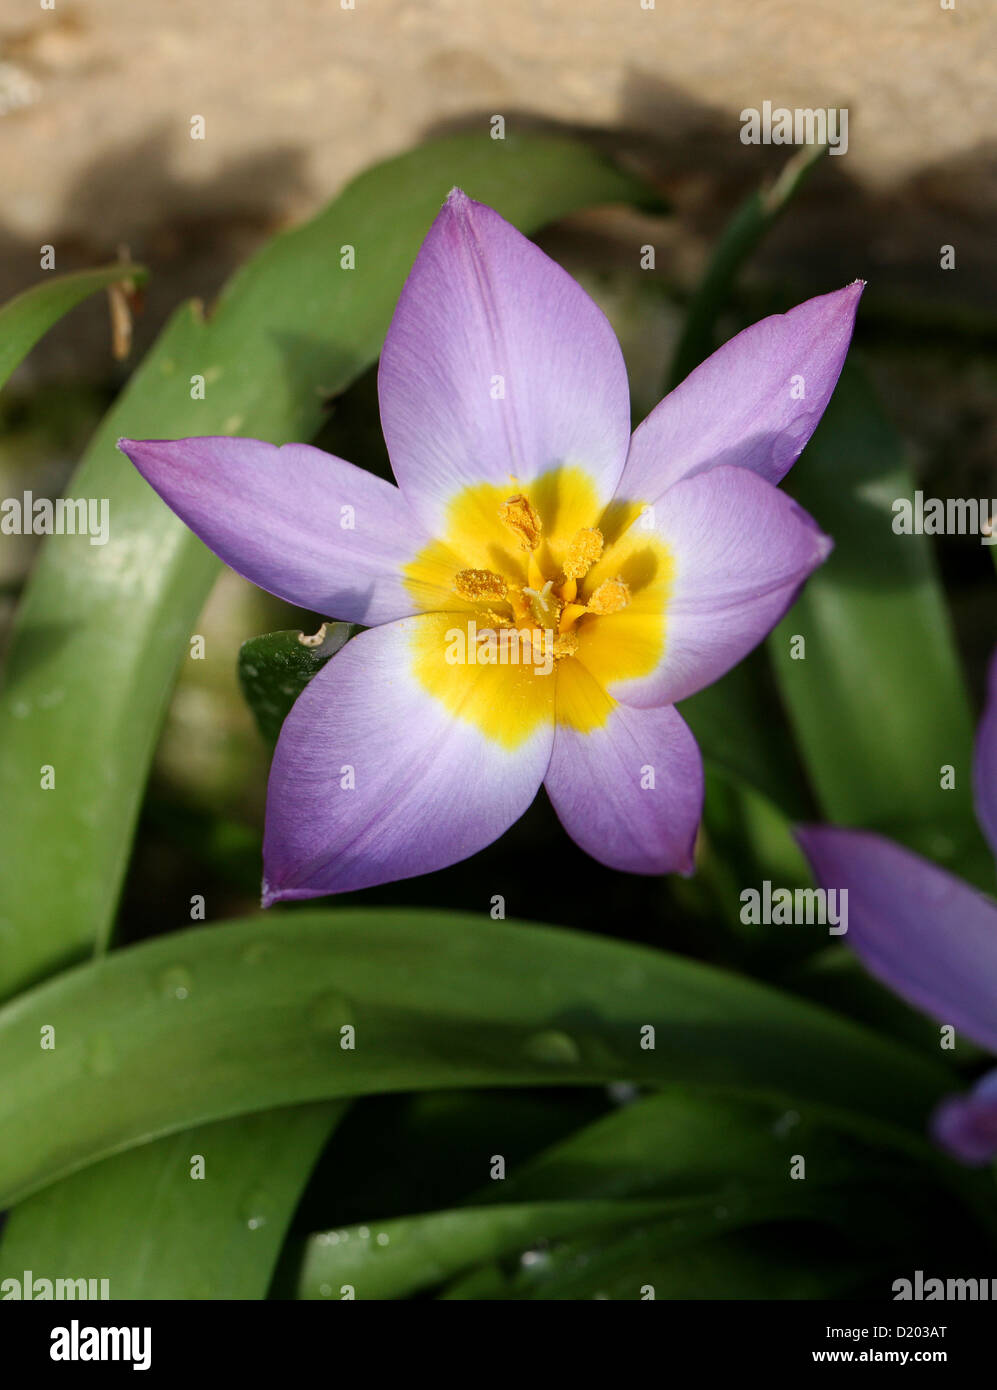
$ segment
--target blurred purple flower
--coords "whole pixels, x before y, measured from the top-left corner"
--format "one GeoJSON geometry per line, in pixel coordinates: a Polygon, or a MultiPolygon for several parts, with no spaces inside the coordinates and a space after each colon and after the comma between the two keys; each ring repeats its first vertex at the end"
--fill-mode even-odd
{"type": "MultiPolygon", "coordinates": [[[[879,835],[816,825],[798,829],[796,834],[820,885],[848,890],[849,942],[872,974],[915,1007],[960,1031],[990,1052],[997,1053],[997,903],[960,879],[879,835]]],[[[949,1152],[967,1164],[985,1164],[997,1157],[997,1070],[986,1075],[968,1095],[946,1098],[931,1120],[934,1137],[949,1152]]],[[[987,702],[977,734],[974,764],[974,789],[979,821],[992,849],[997,856],[997,650],[990,662],[987,702]]]]}
{"type": "Polygon", "coordinates": [[[627,375],[619,345],[605,316],[569,275],[490,209],[454,191],[433,223],[401,294],[382,352],[379,376],[380,417],[398,487],[313,448],[226,437],[119,443],[146,479],[196,534],[238,573],[299,606],[367,626],[308,685],[284,723],[270,775],[264,850],[264,903],[351,890],[436,870],[467,857],[493,841],[525,811],[544,782],[561,822],[582,848],[606,865],[639,873],[690,872],[704,788],[699,749],[673,704],[720,678],[771,630],[832,544],[777,484],[798,457],[826,407],[848,349],[861,283],[757,323],[726,344],[655,408],[631,438],[627,375]]]}

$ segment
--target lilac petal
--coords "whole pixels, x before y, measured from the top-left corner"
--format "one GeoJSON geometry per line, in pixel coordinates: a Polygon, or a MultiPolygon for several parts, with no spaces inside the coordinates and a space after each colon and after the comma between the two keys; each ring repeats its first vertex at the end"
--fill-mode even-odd
{"type": "Polygon", "coordinates": [[[981,827],[993,851],[997,856],[997,650],[991,658],[989,669],[987,701],[977,733],[974,764],[974,782],[976,806],[981,827]]]}
{"type": "MultiPolygon", "coordinates": [[[[610,688],[615,697],[641,707],[675,703],[706,687],[732,668],[770,632],[794,601],[803,582],[831,551],[832,543],[806,512],[784,493],[748,470],[724,466],[682,481],[655,505],[653,531],[672,557],[674,576],[663,616],[664,656],[654,672],[610,688]]],[[[600,618],[586,647],[586,661],[598,670],[587,649],[596,641],[625,642],[628,622],[646,621],[636,615],[631,619],[626,611],[600,618]]],[[[648,518],[637,521],[638,530],[648,518]]]]}
{"type": "MultiPolygon", "coordinates": [[[[703,805],[703,767],[696,742],[681,716],[671,707],[642,710],[616,704],[603,725],[585,733],[559,720],[545,785],[554,808],[567,833],[594,859],[612,868],[640,874],[692,873],[693,849],[703,805]]],[[[573,680],[596,683],[579,663],[574,663],[573,680]]],[[[593,700],[610,705],[601,689],[593,691],[593,700]]]]}
{"type": "Polygon", "coordinates": [[[402,579],[402,569],[426,540],[398,489],[369,473],[307,444],[287,444],[281,447],[261,441],[223,436],[163,441],[119,440],[119,447],[166,503],[214,553],[239,574],[283,599],[328,617],[371,625],[412,614],[414,603],[402,579]]]}
{"type": "Polygon", "coordinates": [[[969,885],[909,851],[878,835],[813,825],[795,831],[820,886],[848,891],[848,927],[846,939],[872,974],[909,1003],[990,1050],[997,1051],[997,905],[969,885]]]}
{"type": "Polygon", "coordinates": [[[787,313],[759,321],[727,342],[660,402],[634,433],[619,495],[652,504],[678,480],[724,464],[741,466],[776,484],[795,462],[817,425],[827,405],[843,365],[864,283],[856,282],[839,291],[806,301],[787,313]]]}
{"type": "Polygon", "coordinates": [[[983,1166],[997,1159],[997,1069],[986,1074],[967,1095],[949,1096],[942,1101],[932,1117],[931,1128],[933,1136],[938,1144],[963,1163],[973,1166],[983,1166]]]}
{"type": "Polygon", "coordinates": [[[473,483],[525,484],[565,461],[589,472],[602,502],[609,501],[622,471],[629,440],[629,393],[622,352],[607,319],[577,282],[495,212],[455,189],[430,228],[400,297],[382,352],[379,375],[381,421],[396,480],[431,530],[439,532],[448,501],[462,488],[473,483]]]}
{"type": "MultiPolygon", "coordinates": [[[[413,652],[436,615],[423,615],[369,630],[350,641],[307,686],[284,723],[270,773],[264,844],[264,903],[344,892],[427,873],[465,859],[495,840],[529,807],[544,777],[553,738],[553,694],[549,719],[512,750],[485,736],[478,726],[427,693],[413,672],[413,652]]],[[[507,668],[478,667],[472,679],[486,681],[507,668]]],[[[471,680],[466,668],[454,668],[471,680]]]]}

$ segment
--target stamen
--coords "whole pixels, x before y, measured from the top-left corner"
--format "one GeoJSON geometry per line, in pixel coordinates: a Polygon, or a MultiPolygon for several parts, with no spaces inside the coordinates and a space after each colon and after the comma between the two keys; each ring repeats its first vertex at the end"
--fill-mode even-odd
{"type": "Polygon", "coordinates": [[[462,598],[471,602],[486,600],[501,600],[506,597],[508,588],[507,582],[500,574],[484,569],[463,569],[456,574],[454,585],[455,591],[462,598]]]}
{"type": "Polygon", "coordinates": [[[507,599],[512,609],[514,622],[519,626],[531,620],[532,613],[529,600],[521,589],[513,587],[508,590],[507,599]]]}
{"type": "Polygon", "coordinates": [[[539,546],[542,530],[542,523],[538,514],[524,494],[518,493],[505,501],[499,508],[500,518],[519,538],[523,549],[532,552],[539,546]]]}
{"type": "Polygon", "coordinates": [[[578,620],[585,615],[602,616],[622,610],[630,602],[630,590],[624,581],[616,579],[605,581],[598,586],[587,604],[576,603],[565,603],[561,613],[559,629],[562,634],[571,632],[578,620]]]}
{"type": "Polygon", "coordinates": [[[575,581],[584,577],[593,564],[601,558],[604,543],[602,533],[596,528],[587,528],[578,531],[570,543],[563,568],[566,580],[575,581]]]}
{"type": "Polygon", "coordinates": [[[619,611],[626,607],[630,600],[630,592],[626,583],[618,579],[606,581],[599,585],[591,597],[587,606],[589,612],[598,615],[608,615],[619,611]]]}
{"type": "Polygon", "coordinates": [[[528,559],[528,582],[530,586],[538,590],[543,588],[545,581],[543,573],[538,563],[535,552],[530,552],[528,559]]]}
{"type": "Polygon", "coordinates": [[[567,603],[562,610],[559,627],[561,634],[570,632],[579,618],[583,616],[588,610],[585,605],[577,603],[567,603]]]}

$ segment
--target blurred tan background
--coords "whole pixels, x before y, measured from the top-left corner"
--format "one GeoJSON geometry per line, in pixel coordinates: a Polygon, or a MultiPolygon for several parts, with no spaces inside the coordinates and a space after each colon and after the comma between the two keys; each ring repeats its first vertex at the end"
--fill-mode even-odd
{"type": "MultiPolygon", "coordinates": [[[[510,123],[580,126],[606,131],[610,146],[640,160],[677,207],[658,272],[687,285],[726,214],[745,190],[786,160],[787,148],[744,147],[738,140],[742,107],[846,106],[849,110],[849,152],[825,162],[798,214],[765,253],[772,264],[825,263],[828,286],[862,273],[880,287],[994,306],[991,242],[997,198],[994,126],[997,64],[997,5],[981,0],[872,0],[656,0],[652,10],[633,0],[359,0],[349,10],[338,0],[56,0],[3,0],[0,35],[0,298],[38,278],[38,246],[51,241],[63,270],[107,260],[123,242],[155,272],[139,345],[184,294],[212,295],[231,268],[271,230],[314,210],[358,170],[440,128],[479,124],[498,112],[510,123]],[[938,274],[938,246],[957,245],[957,274],[938,274]],[[190,116],[205,117],[206,140],[190,139],[190,116]]],[[[32,359],[32,372],[80,370],[79,349],[60,337],[32,359]]]]}

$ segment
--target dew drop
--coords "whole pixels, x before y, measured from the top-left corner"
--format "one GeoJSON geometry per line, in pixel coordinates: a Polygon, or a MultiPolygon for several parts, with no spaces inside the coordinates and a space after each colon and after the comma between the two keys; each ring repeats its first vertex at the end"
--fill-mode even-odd
{"type": "Polygon", "coordinates": [[[792,1109],[783,1113],[773,1124],[772,1128],[774,1133],[779,1137],[783,1137],[789,1133],[800,1121],[800,1114],[792,1109]]]}
{"type": "Polygon", "coordinates": [[[192,978],[190,972],[185,967],[177,965],[169,968],[162,972],[158,978],[157,983],[158,991],[163,998],[168,999],[184,1000],[189,997],[192,987],[192,978]]]}
{"type": "Polygon", "coordinates": [[[272,1211],[272,1203],[267,1193],[261,1190],[253,1191],[243,1204],[241,1211],[241,1217],[246,1227],[252,1231],[262,1229],[267,1223],[272,1211]]]}

